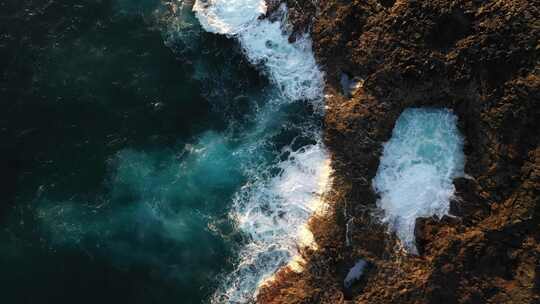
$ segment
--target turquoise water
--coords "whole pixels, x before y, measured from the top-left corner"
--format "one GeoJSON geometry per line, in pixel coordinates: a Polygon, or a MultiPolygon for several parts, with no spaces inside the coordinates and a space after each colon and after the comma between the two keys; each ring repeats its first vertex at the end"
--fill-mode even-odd
{"type": "MultiPolygon", "coordinates": [[[[3,25],[9,35],[1,46],[3,73],[2,79],[1,149],[6,170],[1,174],[4,186],[0,236],[1,290],[5,303],[201,303],[217,297],[232,273],[243,273],[237,268],[247,244],[253,244],[252,237],[234,215],[251,206],[254,192],[267,193],[254,201],[262,202],[248,214],[265,214],[269,219],[286,218],[284,208],[273,210],[275,184],[291,175],[283,174],[292,166],[299,172],[307,171],[293,159],[306,159],[317,145],[320,117],[309,102],[286,102],[281,91],[270,82],[260,68],[249,63],[236,40],[203,31],[190,9],[172,6],[165,1],[139,0],[80,1],[10,1],[2,7],[3,25]]],[[[278,253],[280,264],[289,253],[278,253]]]]}

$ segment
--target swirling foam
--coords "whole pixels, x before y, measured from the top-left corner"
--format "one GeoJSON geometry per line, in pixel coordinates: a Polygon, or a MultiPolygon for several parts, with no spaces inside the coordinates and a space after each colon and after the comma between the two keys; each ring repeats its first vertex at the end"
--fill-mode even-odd
{"type": "Polygon", "coordinates": [[[463,176],[464,167],[463,140],[457,127],[457,117],[448,109],[426,109],[416,108],[405,110],[398,119],[391,138],[384,146],[384,152],[373,185],[375,189],[381,196],[378,205],[384,212],[383,222],[388,223],[391,229],[395,232],[409,252],[416,252],[414,233],[415,220],[419,217],[442,216],[448,214],[450,200],[454,194],[453,178],[463,176]]]}
{"type": "Polygon", "coordinates": [[[197,0],[192,9],[196,11],[201,24],[208,32],[230,35],[234,35],[247,29],[251,23],[255,21],[260,16],[266,13],[266,4],[264,0],[197,0]]]}
{"type": "Polygon", "coordinates": [[[296,254],[299,241],[305,231],[301,229],[315,210],[318,205],[317,201],[321,199],[329,172],[328,167],[328,156],[321,144],[306,146],[295,152],[290,151],[291,157],[275,166],[281,170],[280,174],[268,179],[263,178],[254,180],[246,185],[236,196],[232,214],[241,230],[248,234],[250,240],[240,253],[240,262],[235,271],[227,276],[221,289],[214,295],[213,303],[245,303],[252,299],[257,289],[264,281],[272,276],[277,269],[288,264],[296,254]]]}
{"type": "Polygon", "coordinates": [[[229,35],[237,37],[248,59],[254,64],[265,66],[263,70],[289,100],[299,100],[304,99],[319,100],[323,92],[323,75],[319,69],[313,56],[311,42],[308,35],[299,36],[294,43],[289,43],[289,34],[286,28],[287,8],[283,6],[275,12],[277,21],[257,18],[266,12],[266,6],[264,0],[209,0],[205,2],[201,0],[196,0],[194,8],[197,17],[204,28],[210,32],[229,35]]]}
{"type": "MultiPolygon", "coordinates": [[[[236,270],[225,278],[222,287],[214,294],[213,303],[245,303],[252,300],[259,285],[274,274],[278,268],[290,262],[297,253],[298,244],[305,232],[305,224],[318,206],[329,175],[328,156],[320,138],[320,126],[310,125],[304,136],[317,142],[298,149],[287,147],[281,151],[281,161],[265,169],[257,168],[252,172],[250,181],[236,195],[231,215],[237,223],[239,228],[248,235],[249,241],[240,253],[240,261],[236,270]],[[279,174],[271,174],[276,170],[279,174]]],[[[283,5],[274,15],[273,21],[258,18],[267,11],[264,0],[197,0],[194,6],[194,10],[201,24],[207,31],[234,37],[239,41],[246,56],[251,63],[262,67],[262,72],[266,74],[278,89],[281,97],[273,99],[274,106],[280,107],[294,101],[308,100],[318,109],[322,109],[323,75],[317,65],[311,50],[311,41],[307,35],[299,36],[294,43],[289,43],[289,34],[286,28],[287,9],[283,5]]],[[[270,105],[269,109],[261,111],[263,118],[257,123],[265,124],[270,116],[276,122],[275,111],[270,105]]]]}

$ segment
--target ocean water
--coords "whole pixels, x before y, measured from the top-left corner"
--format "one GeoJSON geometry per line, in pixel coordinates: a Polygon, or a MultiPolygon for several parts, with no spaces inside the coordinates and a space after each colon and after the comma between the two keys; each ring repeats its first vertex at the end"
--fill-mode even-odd
{"type": "Polygon", "coordinates": [[[411,108],[405,110],[398,119],[394,128],[391,139],[385,144],[383,153],[377,174],[373,181],[374,188],[380,195],[380,199],[377,204],[384,212],[383,222],[387,223],[403,243],[406,250],[413,253],[417,253],[414,235],[415,220],[419,217],[425,217],[436,216],[440,218],[449,213],[450,201],[454,196],[455,188],[452,181],[458,177],[464,176],[464,167],[465,159],[463,151],[463,138],[457,126],[457,117],[450,109],[426,108],[411,108]]]}
{"type": "Polygon", "coordinates": [[[327,154],[320,140],[323,77],[314,60],[308,35],[291,44],[287,40],[286,6],[281,8],[273,22],[257,19],[266,9],[263,1],[196,1],[194,11],[188,1],[122,0],[29,1],[2,2],[3,42],[0,46],[2,107],[0,118],[2,173],[0,244],[1,291],[6,303],[248,303],[261,283],[295,256],[300,228],[313,211],[326,175],[327,154]]]}

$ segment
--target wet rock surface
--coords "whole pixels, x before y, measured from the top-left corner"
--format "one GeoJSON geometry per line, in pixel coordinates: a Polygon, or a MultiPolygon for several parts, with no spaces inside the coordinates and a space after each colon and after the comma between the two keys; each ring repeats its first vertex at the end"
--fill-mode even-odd
{"type": "Polygon", "coordinates": [[[310,31],[316,56],[327,77],[327,109],[325,121],[325,141],[332,155],[332,164],[335,171],[330,210],[326,215],[313,218],[310,223],[320,250],[303,252],[307,261],[302,274],[284,268],[259,294],[259,303],[540,303],[540,62],[540,3],[536,1],[329,1],[290,0],[288,5],[295,32],[310,31]],[[442,218],[421,218],[417,220],[415,232],[419,255],[410,255],[402,250],[396,238],[380,222],[371,180],[376,174],[384,143],[388,141],[397,118],[405,108],[422,106],[448,107],[458,115],[460,132],[465,136],[466,178],[455,179],[457,198],[451,202],[451,216],[442,218]],[[343,281],[349,270],[361,258],[372,266],[363,276],[363,283],[344,290],[343,281]],[[342,89],[341,78],[343,74],[363,81],[348,97],[342,89]]]}

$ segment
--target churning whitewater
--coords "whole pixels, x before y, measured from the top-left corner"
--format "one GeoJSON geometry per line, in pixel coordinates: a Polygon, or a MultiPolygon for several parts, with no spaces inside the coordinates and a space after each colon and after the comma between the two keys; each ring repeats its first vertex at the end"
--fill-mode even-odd
{"type": "Polygon", "coordinates": [[[397,121],[390,141],[385,144],[382,158],[373,184],[375,189],[381,196],[378,205],[385,212],[383,222],[388,223],[391,229],[394,230],[408,251],[415,253],[416,249],[414,237],[415,220],[419,217],[437,216],[441,217],[449,213],[449,203],[454,195],[453,179],[464,175],[464,165],[463,140],[457,127],[457,117],[448,109],[429,109],[415,108],[405,110],[397,121]]]}
{"type": "Polygon", "coordinates": [[[283,4],[272,18],[278,21],[273,21],[258,18],[266,12],[266,5],[264,0],[210,0],[206,1],[196,0],[194,10],[201,24],[207,31],[236,37],[240,43],[247,57],[252,64],[264,66],[263,70],[288,100],[292,101],[305,99],[320,103],[323,90],[323,76],[317,65],[312,52],[311,41],[307,33],[300,37],[293,43],[289,43],[287,25],[287,9],[283,4]]]}
{"type": "MultiPolygon", "coordinates": [[[[302,137],[314,139],[314,143],[304,144],[299,148],[291,148],[299,144],[294,142],[281,151],[280,161],[272,166],[266,168],[256,167],[251,170],[250,179],[235,196],[231,216],[241,230],[248,234],[250,240],[241,251],[238,266],[231,274],[226,275],[224,282],[211,300],[215,303],[245,303],[253,299],[258,287],[279,268],[290,262],[297,253],[297,245],[306,233],[305,224],[311,215],[320,204],[321,197],[325,189],[329,175],[328,156],[322,144],[320,126],[314,122],[302,126],[302,137]],[[277,170],[279,174],[270,174],[270,170],[277,170]]],[[[258,18],[267,12],[264,0],[213,0],[205,1],[197,0],[193,8],[204,30],[236,38],[250,63],[261,67],[261,72],[268,76],[278,93],[269,98],[261,110],[254,131],[245,137],[252,138],[261,133],[260,128],[266,125],[281,108],[294,101],[301,102],[309,101],[316,112],[322,113],[323,76],[318,67],[311,50],[311,41],[307,35],[300,37],[293,43],[289,43],[287,25],[287,9],[283,5],[274,14],[272,20],[258,18]]],[[[264,137],[250,141],[247,148],[263,143],[268,139],[264,137]]]]}

